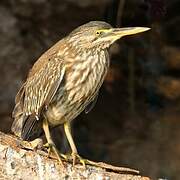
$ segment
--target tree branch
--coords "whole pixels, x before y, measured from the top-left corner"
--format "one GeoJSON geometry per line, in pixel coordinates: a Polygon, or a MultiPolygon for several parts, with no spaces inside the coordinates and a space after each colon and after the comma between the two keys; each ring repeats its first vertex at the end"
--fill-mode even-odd
{"type": "Polygon", "coordinates": [[[134,180],[151,180],[146,177],[142,177],[138,172],[138,171],[127,168],[117,167],[103,163],[97,163],[92,161],[88,161],[94,165],[87,165],[85,170],[82,165],[78,164],[73,168],[71,163],[63,161],[65,167],[64,168],[60,165],[56,159],[52,157],[50,158],[47,157],[47,153],[41,150],[37,150],[35,151],[31,150],[23,149],[19,146],[21,141],[15,137],[11,135],[3,134],[5,133],[0,132],[0,179],[19,179],[34,180],[38,179],[42,180],[46,179],[55,180],[67,179],[65,180],[78,179],[88,179],[92,180],[99,179],[103,179],[134,180]]]}

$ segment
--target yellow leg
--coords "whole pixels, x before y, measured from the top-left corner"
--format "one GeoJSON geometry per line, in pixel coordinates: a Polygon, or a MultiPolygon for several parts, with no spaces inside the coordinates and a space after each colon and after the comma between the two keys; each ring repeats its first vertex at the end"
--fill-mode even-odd
{"type": "Polygon", "coordinates": [[[68,122],[67,121],[64,125],[64,129],[66,136],[71,148],[72,152],[72,155],[71,153],[73,160],[73,166],[75,166],[76,158],[78,158],[85,168],[85,160],[78,155],[78,152],[73,139],[71,131],[70,123],[68,122]]]}
{"type": "Polygon", "coordinates": [[[43,122],[43,130],[44,130],[48,145],[49,150],[48,153],[52,152],[50,151],[54,151],[54,152],[56,155],[58,159],[62,166],[63,166],[62,160],[61,159],[60,154],[57,149],[56,146],[53,141],[51,137],[50,130],[49,132],[49,127],[47,119],[45,118],[43,122]]]}

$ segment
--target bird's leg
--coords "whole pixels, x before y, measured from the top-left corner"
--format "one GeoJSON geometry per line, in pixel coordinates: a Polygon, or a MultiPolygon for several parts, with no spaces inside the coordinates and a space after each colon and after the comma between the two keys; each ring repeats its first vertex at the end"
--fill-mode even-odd
{"type": "Polygon", "coordinates": [[[62,159],[61,161],[61,156],[57,148],[56,147],[56,146],[53,141],[51,137],[51,134],[50,134],[48,122],[46,118],[44,118],[43,123],[43,130],[44,130],[47,141],[47,145],[44,146],[48,147],[48,154],[50,154],[50,152],[54,151],[54,152],[56,155],[58,159],[62,166],[63,166],[62,159]]]}
{"type": "Polygon", "coordinates": [[[66,136],[71,148],[72,152],[71,154],[73,162],[73,166],[75,166],[76,158],[78,158],[80,162],[81,162],[84,167],[85,167],[85,164],[86,160],[79,156],[78,152],[73,139],[71,131],[70,123],[68,122],[67,121],[64,125],[64,129],[66,136]]]}

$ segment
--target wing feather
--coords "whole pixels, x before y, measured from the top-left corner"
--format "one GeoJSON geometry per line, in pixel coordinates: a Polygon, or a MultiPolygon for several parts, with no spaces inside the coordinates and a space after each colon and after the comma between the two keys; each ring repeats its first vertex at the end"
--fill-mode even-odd
{"type": "Polygon", "coordinates": [[[29,115],[34,114],[38,116],[40,111],[42,107],[48,105],[51,101],[55,94],[64,76],[65,71],[65,67],[64,67],[62,62],[63,61],[58,58],[53,58],[55,59],[50,60],[44,67],[40,69],[40,71],[36,73],[32,76],[28,78],[24,87],[24,94],[25,92],[24,100],[23,114],[29,115]]]}
{"type": "Polygon", "coordinates": [[[12,115],[14,119],[11,129],[15,134],[23,139],[32,139],[37,137],[36,135],[42,132],[42,122],[40,116],[42,109],[49,105],[58,89],[61,85],[65,72],[65,67],[63,62],[63,58],[57,55],[61,48],[62,48],[63,40],[61,40],[52,47],[41,56],[36,62],[33,66],[29,73],[28,77],[26,81],[21,88],[16,96],[15,103],[15,107],[13,111],[12,115]]]}

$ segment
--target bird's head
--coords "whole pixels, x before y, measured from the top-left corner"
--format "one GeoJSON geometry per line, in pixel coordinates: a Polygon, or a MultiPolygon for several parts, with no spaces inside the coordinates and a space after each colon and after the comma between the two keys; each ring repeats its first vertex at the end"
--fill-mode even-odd
{"type": "Polygon", "coordinates": [[[102,49],[108,48],[112,43],[124,36],[129,35],[135,34],[149,30],[151,28],[143,27],[137,27],[117,28],[111,28],[113,27],[109,24],[105,22],[101,21],[92,21],[90,22],[85,24],[81,26],[80,26],[70,33],[68,37],[70,42],[75,46],[77,47],[77,46],[85,48],[92,48],[96,47],[102,49]]]}

